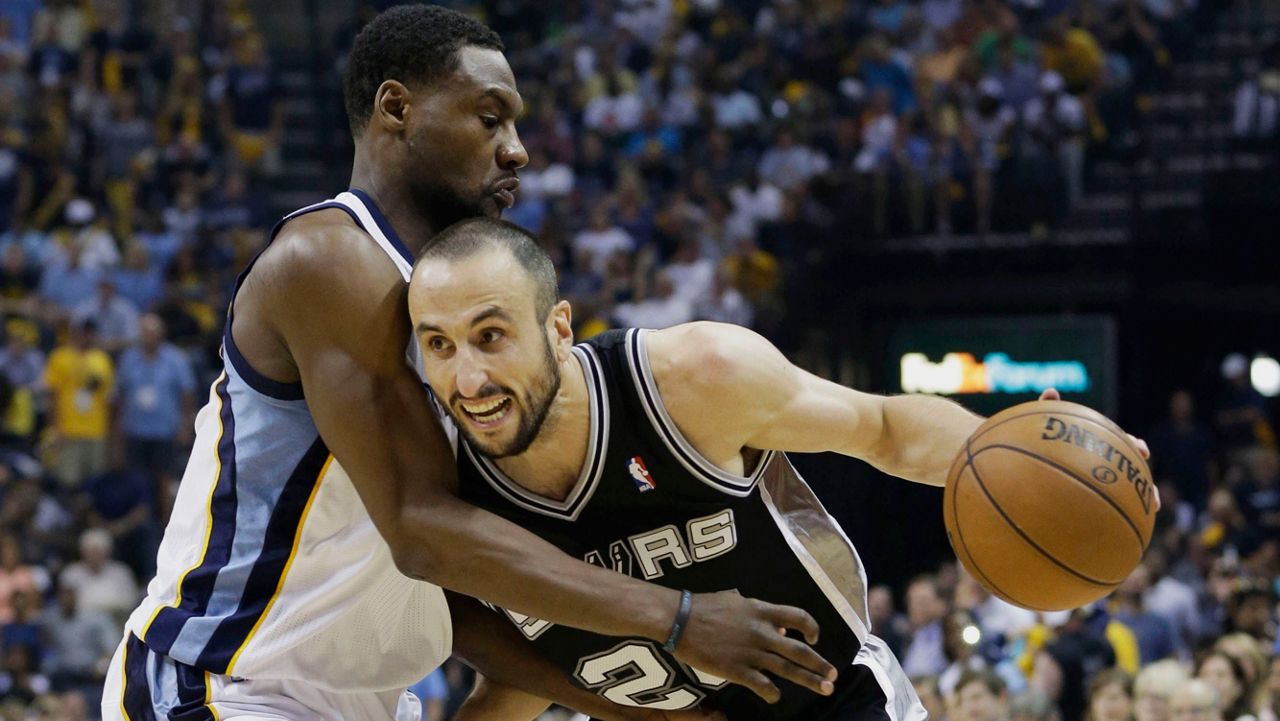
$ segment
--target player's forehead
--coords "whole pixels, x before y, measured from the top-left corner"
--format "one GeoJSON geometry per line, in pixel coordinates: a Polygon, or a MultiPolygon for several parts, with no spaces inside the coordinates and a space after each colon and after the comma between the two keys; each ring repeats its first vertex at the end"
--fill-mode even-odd
{"type": "Polygon", "coordinates": [[[465,46],[458,51],[456,69],[447,83],[452,91],[477,98],[491,96],[509,105],[516,111],[522,110],[523,102],[518,92],[514,74],[504,54],[497,50],[475,46],[465,46]]]}
{"type": "Polygon", "coordinates": [[[521,318],[534,301],[532,280],[510,253],[502,249],[483,249],[461,258],[429,257],[422,260],[415,270],[410,289],[410,308],[416,324],[447,325],[469,324],[484,309],[495,309],[512,318],[521,318]]]}

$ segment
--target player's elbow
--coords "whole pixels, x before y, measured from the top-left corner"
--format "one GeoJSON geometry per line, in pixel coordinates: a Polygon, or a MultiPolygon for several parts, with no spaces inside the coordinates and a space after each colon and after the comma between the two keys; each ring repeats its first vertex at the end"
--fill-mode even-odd
{"type": "Polygon", "coordinates": [[[436,557],[427,545],[423,544],[420,540],[404,534],[398,534],[387,539],[393,561],[398,571],[403,575],[412,579],[442,585],[440,565],[433,561],[436,557]]]}

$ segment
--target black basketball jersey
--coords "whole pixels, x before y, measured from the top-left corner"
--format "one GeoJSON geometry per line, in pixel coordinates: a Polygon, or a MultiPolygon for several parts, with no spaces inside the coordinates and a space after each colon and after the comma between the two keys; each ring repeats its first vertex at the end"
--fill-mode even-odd
{"type": "MultiPolygon", "coordinates": [[[[867,634],[866,581],[856,551],[782,453],[764,452],[745,478],[714,467],[687,442],[665,410],[650,370],[643,330],[611,331],[573,348],[585,372],[591,410],[590,441],[582,475],[562,502],[533,494],[505,476],[496,465],[459,440],[460,495],[468,501],[512,520],[577,558],[660,585],[697,592],[736,590],[745,596],[803,608],[814,616],[822,629],[816,650],[845,675],[867,634]]],[[[651,640],[608,637],[550,623],[500,609],[549,659],[571,673],[576,683],[618,704],[671,710],[703,705],[723,711],[732,720],[819,719],[832,700],[778,679],[783,700],[771,706],[746,689],[685,666],[651,640]]]]}

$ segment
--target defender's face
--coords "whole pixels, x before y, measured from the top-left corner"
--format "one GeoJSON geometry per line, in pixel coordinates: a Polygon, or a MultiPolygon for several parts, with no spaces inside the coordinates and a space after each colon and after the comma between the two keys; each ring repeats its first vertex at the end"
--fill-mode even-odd
{"type": "Polygon", "coordinates": [[[519,183],[515,172],[529,161],[515,127],[515,120],[523,111],[523,101],[516,90],[514,75],[502,52],[470,46],[458,50],[458,70],[426,91],[415,96],[408,133],[410,183],[432,210],[435,222],[441,228],[463,218],[482,216],[496,217],[513,204],[519,183]]]}
{"type": "Polygon", "coordinates": [[[409,291],[410,311],[423,356],[428,381],[472,447],[492,459],[521,454],[537,437],[560,385],[560,364],[567,356],[567,345],[557,341],[553,312],[548,320],[536,317],[534,281],[508,252],[497,250],[458,260],[432,259],[418,264],[409,291]]]}

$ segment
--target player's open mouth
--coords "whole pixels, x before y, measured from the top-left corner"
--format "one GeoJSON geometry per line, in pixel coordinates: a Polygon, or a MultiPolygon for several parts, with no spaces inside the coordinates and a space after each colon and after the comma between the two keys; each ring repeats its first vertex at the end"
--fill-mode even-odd
{"type": "Polygon", "coordinates": [[[474,423],[481,426],[491,426],[496,424],[506,416],[511,406],[511,398],[503,397],[482,402],[460,403],[462,409],[469,419],[474,423]]]}

